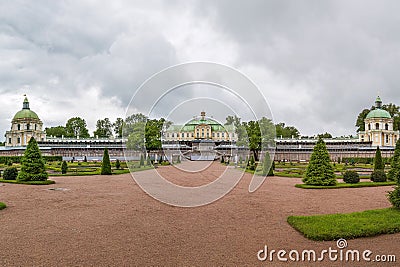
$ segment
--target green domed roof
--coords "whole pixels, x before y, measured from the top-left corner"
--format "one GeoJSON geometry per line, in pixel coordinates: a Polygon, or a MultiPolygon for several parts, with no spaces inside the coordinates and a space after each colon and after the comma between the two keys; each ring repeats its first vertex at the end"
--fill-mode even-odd
{"type": "Polygon", "coordinates": [[[372,118],[391,118],[391,116],[389,112],[385,110],[381,109],[377,109],[370,111],[366,117],[367,119],[372,118]]]}
{"type": "Polygon", "coordinates": [[[18,111],[15,115],[13,119],[13,120],[18,119],[23,119],[28,118],[39,119],[38,115],[34,112],[35,111],[30,110],[29,106],[29,102],[26,96],[23,103],[23,107],[22,110],[18,111]]]}
{"type": "Polygon", "coordinates": [[[33,111],[31,110],[25,109],[21,109],[23,110],[18,111],[15,115],[13,119],[19,119],[30,118],[39,119],[38,115],[33,111]]]}

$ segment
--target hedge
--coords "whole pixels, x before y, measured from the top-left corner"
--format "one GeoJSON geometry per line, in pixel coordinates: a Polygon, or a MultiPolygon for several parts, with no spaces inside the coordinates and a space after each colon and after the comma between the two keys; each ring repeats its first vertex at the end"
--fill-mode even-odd
{"type": "MultiPolygon", "coordinates": [[[[9,160],[13,162],[14,163],[20,163],[22,156],[0,156],[0,164],[7,164],[9,160]]],[[[47,162],[62,161],[62,156],[43,156],[43,159],[47,162]]]]}
{"type": "MultiPolygon", "coordinates": [[[[374,160],[374,157],[370,158],[365,158],[359,157],[361,158],[342,158],[341,162],[350,164],[354,162],[356,164],[373,164],[374,160]]],[[[382,159],[385,165],[389,163],[391,158],[382,158],[382,159]]]]}

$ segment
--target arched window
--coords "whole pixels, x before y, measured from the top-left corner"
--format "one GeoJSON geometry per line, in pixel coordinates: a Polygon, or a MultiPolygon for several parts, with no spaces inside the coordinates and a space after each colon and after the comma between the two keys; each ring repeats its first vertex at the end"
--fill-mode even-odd
{"type": "Polygon", "coordinates": [[[35,130],[37,130],[37,124],[35,124],[35,130]]]}
{"type": "Polygon", "coordinates": [[[389,135],[386,135],[386,143],[389,143],[389,135]]]}
{"type": "Polygon", "coordinates": [[[376,125],[376,130],[379,130],[379,123],[376,123],[375,127],[376,125]]]}
{"type": "Polygon", "coordinates": [[[197,131],[197,138],[199,138],[199,133],[197,131]]]}
{"type": "Polygon", "coordinates": [[[17,143],[19,144],[21,141],[20,137],[17,138],[17,143]]]}
{"type": "Polygon", "coordinates": [[[27,124],[27,130],[30,130],[30,124],[27,124]]]}
{"type": "Polygon", "coordinates": [[[368,130],[371,130],[371,124],[368,124],[368,130]]]}
{"type": "Polygon", "coordinates": [[[20,130],[21,127],[19,123],[17,126],[17,130],[20,130]]]}
{"type": "Polygon", "coordinates": [[[385,126],[385,130],[389,130],[389,126],[386,122],[385,126]]]}

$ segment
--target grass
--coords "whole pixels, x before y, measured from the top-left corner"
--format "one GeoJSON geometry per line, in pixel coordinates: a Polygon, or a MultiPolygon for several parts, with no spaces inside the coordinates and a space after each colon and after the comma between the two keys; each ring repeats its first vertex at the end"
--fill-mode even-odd
{"type": "Polygon", "coordinates": [[[0,182],[3,183],[21,184],[34,185],[46,185],[53,184],[56,182],[52,180],[38,181],[26,181],[8,180],[0,179],[0,182]]]}
{"type": "Polygon", "coordinates": [[[388,186],[392,185],[396,185],[396,182],[392,181],[388,181],[390,182],[361,182],[353,184],[343,183],[337,183],[336,185],[332,186],[320,186],[314,185],[300,184],[296,184],[295,187],[305,189],[330,189],[349,188],[354,188],[369,187],[388,186]]]}
{"type": "Polygon", "coordinates": [[[309,239],[320,241],[325,241],[336,240],[341,238],[350,239],[375,236],[383,234],[390,234],[400,232],[400,210],[393,208],[385,208],[387,209],[367,210],[367,211],[344,214],[316,215],[314,216],[290,216],[287,220],[290,225],[309,239]]]}
{"type": "Polygon", "coordinates": [[[4,209],[5,207],[6,209],[6,204],[5,204],[1,202],[0,203],[0,210],[4,209]]]}

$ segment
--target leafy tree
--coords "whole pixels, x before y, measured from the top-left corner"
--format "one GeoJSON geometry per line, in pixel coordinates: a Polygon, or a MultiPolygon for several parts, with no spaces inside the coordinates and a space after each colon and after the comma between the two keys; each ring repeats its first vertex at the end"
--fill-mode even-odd
{"type": "Polygon", "coordinates": [[[262,168],[262,175],[265,176],[268,174],[268,176],[274,176],[272,163],[271,160],[270,156],[268,152],[266,152],[264,158],[262,168]]]}
{"type": "Polygon", "coordinates": [[[112,136],[112,125],[108,117],[104,119],[101,119],[97,120],[96,126],[96,130],[94,132],[94,136],[97,136],[101,138],[107,138],[112,136]]]}
{"type": "Polygon", "coordinates": [[[334,172],[334,168],[330,162],[330,157],[326,147],[326,143],[320,137],[319,139],[314,147],[313,152],[311,155],[310,161],[306,169],[305,176],[303,179],[303,182],[310,185],[322,185],[320,186],[326,185],[330,186],[331,185],[335,185],[337,181],[336,180],[334,172]]]}
{"type": "Polygon", "coordinates": [[[86,121],[83,119],[79,117],[75,117],[70,119],[69,119],[66,124],[66,129],[68,138],[69,137],[75,137],[79,136],[83,138],[87,138],[90,136],[87,128],[86,121]]]}
{"type": "Polygon", "coordinates": [[[67,132],[66,127],[62,126],[54,126],[56,127],[45,128],[46,134],[48,136],[53,136],[57,137],[68,136],[67,132]]]}
{"type": "Polygon", "coordinates": [[[370,108],[372,109],[363,109],[358,116],[356,121],[356,125],[354,126],[358,127],[357,132],[361,131],[365,131],[365,123],[364,121],[369,112],[374,108],[370,108]]]}
{"type": "Polygon", "coordinates": [[[346,183],[352,183],[350,184],[358,183],[360,181],[359,174],[355,171],[354,171],[349,170],[345,172],[343,176],[343,181],[346,183]]]}
{"type": "Polygon", "coordinates": [[[68,169],[68,166],[66,161],[65,160],[62,162],[61,169],[62,174],[66,174],[68,169]]]}
{"type": "Polygon", "coordinates": [[[385,182],[387,179],[386,175],[384,171],[385,170],[379,169],[377,169],[373,171],[371,175],[371,181],[374,182],[385,182]]]}
{"type": "Polygon", "coordinates": [[[388,180],[393,181],[395,181],[399,175],[400,171],[400,138],[396,143],[395,152],[394,150],[394,155],[391,160],[391,168],[388,173],[387,176],[388,180]]]}
{"type": "Polygon", "coordinates": [[[254,155],[251,155],[250,159],[248,163],[248,169],[251,170],[255,170],[256,168],[255,160],[254,155]]]}
{"type": "Polygon", "coordinates": [[[32,137],[29,141],[27,147],[21,160],[21,169],[18,175],[17,180],[22,181],[42,181],[47,180],[48,176],[47,172],[45,170],[45,164],[41,154],[35,138],[32,137]]]}
{"type": "Polygon", "coordinates": [[[108,150],[106,147],[104,150],[102,162],[101,169],[101,175],[110,175],[112,174],[111,167],[110,159],[109,155],[108,150]]]}
{"type": "Polygon", "coordinates": [[[115,122],[113,124],[114,132],[116,136],[116,137],[120,138],[122,137],[122,133],[123,129],[124,121],[122,118],[117,118],[115,122]]]}
{"type": "Polygon", "coordinates": [[[282,122],[275,125],[276,129],[276,136],[279,137],[286,138],[290,138],[292,137],[297,138],[300,136],[300,132],[295,127],[291,126],[286,126],[285,123],[282,122]]]}
{"type": "Polygon", "coordinates": [[[379,170],[384,170],[384,165],[381,154],[379,146],[378,146],[376,150],[376,152],[374,162],[374,171],[379,170]]]}
{"type": "Polygon", "coordinates": [[[148,152],[154,150],[162,150],[161,135],[162,128],[166,119],[162,118],[158,120],[156,119],[148,120],[145,127],[145,143],[146,149],[148,152]]]}
{"type": "Polygon", "coordinates": [[[318,138],[332,138],[332,135],[330,133],[326,132],[322,134],[318,134],[318,138]]]}

